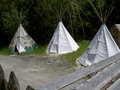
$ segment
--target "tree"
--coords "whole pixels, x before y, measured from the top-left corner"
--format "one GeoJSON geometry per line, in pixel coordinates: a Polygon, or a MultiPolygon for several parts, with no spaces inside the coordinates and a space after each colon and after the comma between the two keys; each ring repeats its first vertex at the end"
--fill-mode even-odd
{"type": "Polygon", "coordinates": [[[20,23],[25,24],[27,24],[27,21],[25,19],[26,17],[23,13],[22,9],[18,9],[16,6],[16,2],[15,1],[11,1],[7,0],[7,2],[2,1],[4,2],[2,2],[3,6],[1,9],[1,13],[2,15],[1,20],[2,18],[3,29],[4,27],[3,31],[7,36],[8,37],[8,41],[10,41],[14,34],[17,28],[17,27],[20,23]]]}

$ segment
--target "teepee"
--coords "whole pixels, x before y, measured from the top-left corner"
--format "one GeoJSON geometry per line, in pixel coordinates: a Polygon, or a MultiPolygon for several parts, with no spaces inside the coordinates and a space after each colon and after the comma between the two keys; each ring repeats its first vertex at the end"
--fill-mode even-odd
{"type": "MultiPolygon", "coordinates": [[[[105,17],[100,16],[102,17],[98,16],[103,24],[102,24],[100,28],[94,37],[90,44],[86,50],[83,54],[82,56],[81,56],[77,59],[80,63],[81,64],[84,66],[91,65],[100,61],[107,59],[107,58],[112,56],[118,53],[120,53],[120,51],[118,47],[110,33],[106,25],[105,24],[105,23],[107,19],[106,15],[105,17]]],[[[91,4],[94,8],[98,15],[98,12],[97,12],[95,7],[94,7],[92,3],[91,4]]]]}
{"type": "Polygon", "coordinates": [[[47,53],[50,54],[63,54],[72,52],[77,50],[79,47],[72,37],[68,32],[64,26],[61,20],[58,25],[52,38],[46,50],[47,53]]]}
{"type": "Polygon", "coordinates": [[[120,51],[117,45],[114,40],[105,24],[102,24],[102,25],[95,36],[94,37],[90,44],[86,50],[80,58],[78,59],[81,64],[85,66],[90,65],[94,63],[96,63],[102,60],[107,59],[107,58],[112,56],[118,53],[120,53],[120,51]]]}
{"type": "Polygon", "coordinates": [[[20,24],[18,27],[16,32],[9,46],[9,49],[10,53],[14,53],[18,52],[19,53],[28,52],[34,50],[35,47],[37,46],[35,42],[27,33],[24,29],[22,25],[20,24]]]}

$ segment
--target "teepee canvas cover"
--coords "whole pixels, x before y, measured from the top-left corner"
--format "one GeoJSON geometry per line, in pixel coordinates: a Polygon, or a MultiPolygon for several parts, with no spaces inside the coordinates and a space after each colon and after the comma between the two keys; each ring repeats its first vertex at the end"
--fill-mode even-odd
{"type": "Polygon", "coordinates": [[[47,53],[50,54],[63,54],[72,52],[77,50],[79,47],[77,44],[68,32],[64,26],[61,20],[58,25],[52,38],[46,50],[47,53]]]}
{"type": "Polygon", "coordinates": [[[9,50],[11,54],[12,53],[19,52],[19,53],[32,51],[36,46],[36,44],[34,40],[30,37],[24,29],[22,25],[20,24],[17,29],[17,31],[14,36],[9,46],[9,50]]]}
{"type": "Polygon", "coordinates": [[[111,35],[108,29],[104,23],[100,28],[96,35],[95,36],[86,50],[81,57],[78,58],[78,60],[81,64],[85,66],[93,64],[105,59],[114,55],[118,53],[120,53],[120,51],[117,45],[111,35]]]}

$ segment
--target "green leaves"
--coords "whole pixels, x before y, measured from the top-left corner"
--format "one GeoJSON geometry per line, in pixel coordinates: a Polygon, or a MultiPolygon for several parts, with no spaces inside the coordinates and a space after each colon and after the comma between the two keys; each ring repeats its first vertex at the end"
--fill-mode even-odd
{"type": "Polygon", "coordinates": [[[9,36],[7,37],[11,39],[16,30],[18,25],[21,23],[25,24],[23,23],[27,24],[26,20],[24,19],[26,19],[26,15],[24,15],[22,9],[20,9],[20,12],[16,5],[16,2],[12,1],[14,2],[7,3],[3,3],[3,7],[1,8],[2,10],[1,9],[2,13],[2,18],[3,28],[4,26],[3,32],[7,34],[5,35],[9,36]]]}

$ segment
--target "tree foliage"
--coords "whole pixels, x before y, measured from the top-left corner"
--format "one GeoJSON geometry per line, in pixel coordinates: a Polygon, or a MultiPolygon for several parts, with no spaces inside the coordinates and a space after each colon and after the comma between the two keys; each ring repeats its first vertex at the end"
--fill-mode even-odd
{"type": "Polygon", "coordinates": [[[118,0],[0,0],[0,41],[4,40],[4,44],[1,42],[0,45],[5,44],[8,45],[10,42],[17,28],[17,27],[20,23],[23,24],[24,28],[37,43],[44,44],[48,43],[52,36],[57,25],[60,20],[62,20],[65,26],[70,33],[74,38],[77,41],[79,41],[83,39],[92,39],[95,34],[99,28],[101,24],[101,22],[95,13],[95,11],[90,2],[95,6],[99,13],[99,16],[106,15],[107,13],[106,9],[107,10],[109,11],[109,9],[114,7],[113,13],[109,16],[107,21],[106,24],[108,25],[109,29],[113,24],[118,23],[120,22],[120,18],[119,16],[120,12],[120,8],[119,5],[120,1],[118,0]]]}

